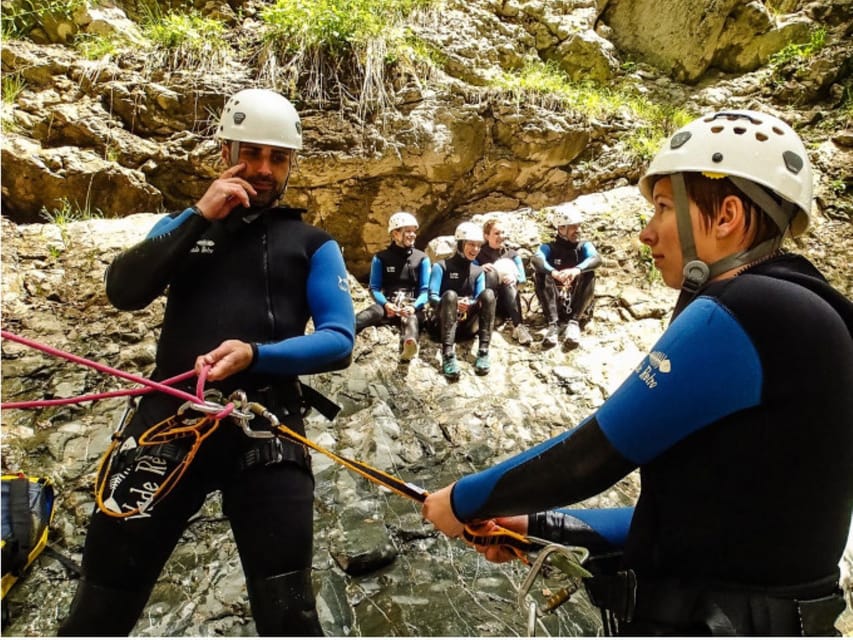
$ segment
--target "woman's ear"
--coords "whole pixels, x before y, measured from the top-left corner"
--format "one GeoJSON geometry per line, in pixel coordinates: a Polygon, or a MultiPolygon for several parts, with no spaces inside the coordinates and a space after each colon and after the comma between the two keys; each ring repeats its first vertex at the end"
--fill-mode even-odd
{"type": "Polygon", "coordinates": [[[720,240],[725,239],[735,239],[738,233],[742,233],[746,230],[745,221],[745,210],[743,202],[740,198],[734,195],[729,195],[724,198],[719,208],[715,222],[714,229],[715,237],[720,240]]]}

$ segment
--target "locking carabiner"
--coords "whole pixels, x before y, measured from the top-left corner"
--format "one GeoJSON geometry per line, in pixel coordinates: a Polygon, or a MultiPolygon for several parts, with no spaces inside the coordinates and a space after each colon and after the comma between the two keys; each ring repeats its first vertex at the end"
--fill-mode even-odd
{"type": "Polygon", "coordinates": [[[231,395],[230,400],[234,402],[235,406],[239,405],[239,411],[232,412],[232,416],[237,424],[241,427],[245,435],[251,438],[271,438],[276,436],[277,427],[281,424],[277,417],[269,410],[258,402],[249,402],[245,392],[237,390],[231,395]],[[249,423],[256,416],[265,419],[270,426],[266,429],[254,429],[250,427],[249,423]]]}
{"type": "Polygon", "coordinates": [[[590,557],[588,549],[581,547],[560,545],[556,543],[548,543],[545,547],[536,552],[536,556],[527,575],[518,590],[517,605],[528,615],[528,636],[532,638],[535,633],[535,623],[539,616],[551,613],[567,601],[580,586],[579,579],[592,577],[591,573],[581,565],[590,557]],[[547,558],[555,554],[558,560],[557,567],[561,572],[572,580],[572,584],[560,590],[548,599],[541,615],[537,611],[537,605],[535,601],[531,602],[529,606],[525,606],[525,598],[529,593],[537,576],[545,573],[546,568],[544,564],[547,558]]]}

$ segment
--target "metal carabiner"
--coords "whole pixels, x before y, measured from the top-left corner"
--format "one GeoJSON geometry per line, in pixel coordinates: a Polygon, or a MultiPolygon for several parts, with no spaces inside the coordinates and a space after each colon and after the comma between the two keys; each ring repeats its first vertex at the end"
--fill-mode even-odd
{"type": "Polygon", "coordinates": [[[249,402],[245,393],[239,390],[232,393],[230,400],[235,404],[235,409],[230,416],[234,418],[236,423],[240,426],[246,436],[252,438],[270,438],[275,437],[275,428],[281,424],[275,414],[259,403],[255,402],[249,402]],[[269,423],[270,427],[268,430],[262,430],[252,429],[248,424],[255,416],[262,417],[269,423]]]}
{"type": "MultiPolygon", "coordinates": [[[[537,617],[535,601],[529,608],[525,606],[525,598],[529,593],[537,576],[543,572],[546,559],[555,553],[564,561],[559,563],[559,569],[567,576],[573,578],[585,578],[592,577],[591,573],[581,565],[590,557],[588,549],[581,547],[562,545],[548,541],[543,549],[536,552],[536,557],[527,575],[518,590],[517,605],[528,614],[528,633],[531,637],[535,631],[535,622],[537,617]]],[[[567,591],[568,596],[559,599],[551,598],[544,612],[549,613],[565,602],[574,591],[567,591]]],[[[547,541],[531,538],[531,540],[538,542],[546,542],[547,541]]]]}
{"type": "Polygon", "coordinates": [[[209,389],[204,391],[204,402],[185,401],[177,410],[178,414],[184,413],[188,409],[196,411],[200,413],[214,415],[223,411],[225,407],[222,403],[223,399],[223,394],[217,389],[209,389]]]}

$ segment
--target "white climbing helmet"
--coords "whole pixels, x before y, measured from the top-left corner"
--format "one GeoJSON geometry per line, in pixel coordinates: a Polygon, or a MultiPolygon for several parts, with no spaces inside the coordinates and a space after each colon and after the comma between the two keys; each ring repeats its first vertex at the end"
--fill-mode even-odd
{"type": "Polygon", "coordinates": [[[388,224],[388,230],[389,234],[393,231],[400,228],[413,226],[418,229],[419,225],[414,215],[408,212],[401,211],[394,214],[390,217],[388,224]]]}
{"type": "MultiPolygon", "coordinates": [[[[802,140],[790,126],[778,118],[760,112],[745,110],[732,110],[708,114],[679,129],[653,160],[639,184],[642,194],[651,202],[654,182],[658,177],[681,172],[699,172],[713,178],[728,177],[743,190],[737,179],[745,179],[770,190],[796,207],[790,222],[790,231],[793,237],[801,234],[808,226],[811,207],[813,182],[812,167],[802,140]]],[[[764,209],[762,203],[755,202],[764,209]]]]}
{"type": "Polygon", "coordinates": [[[275,91],[264,89],[245,89],[233,95],[227,102],[221,114],[217,137],[225,141],[245,142],[297,150],[302,149],[302,128],[299,116],[290,101],[275,91]]]}
{"type": "Polygon", "coordinates": [[[565,203],[555,207],[552,217],[552,223],[555,228],[567,225],[580,225],[583,221],[583,215],[581,210],[573,204],[569,203],[565,203]]]}
{"type": "Polygon", "coordinates": [[[483,243],[484,239],[482,227],[472,222],[461,222],[456,228],[454,236],[456,240],[462,242],[469,241],[483,243]]]}

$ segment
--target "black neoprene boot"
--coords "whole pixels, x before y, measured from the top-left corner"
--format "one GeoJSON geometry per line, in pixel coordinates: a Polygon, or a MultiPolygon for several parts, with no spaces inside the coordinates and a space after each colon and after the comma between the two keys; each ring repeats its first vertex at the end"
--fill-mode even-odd
{"type": "Polygon", "coordinates": [[[248,581],[247,586],[253,616],[259,636],[323,636],[324,634],[317,615],[311,581],[311,570],[307,569],[272,576],[264,579],[248,581]]]}
{"type": "Polygon", "coordinates": [[[57,632],[57,636],[127,636],[135,625],[148,599],[149,593],[140,594],[96,585],[81,580],[71,605],[69,615],[62,623],[57,632]]]}

